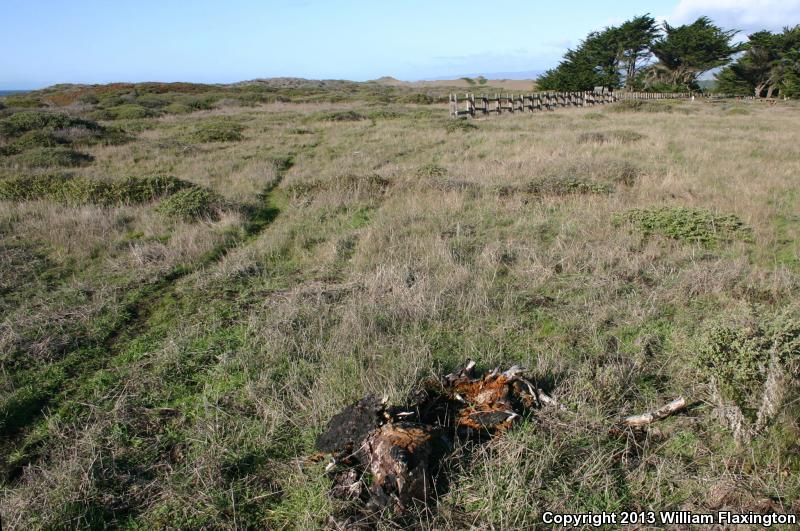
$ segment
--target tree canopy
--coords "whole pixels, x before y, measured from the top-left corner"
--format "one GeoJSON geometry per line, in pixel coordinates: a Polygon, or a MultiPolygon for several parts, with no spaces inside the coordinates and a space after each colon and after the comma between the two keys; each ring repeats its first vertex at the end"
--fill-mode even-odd
{"type": "Polygon", "coordinates": [[[700,17],[694,23],[680,26],[672,26],[665,22],[663,26],[664,35],[654,43],[651,49],[658,62],[650,67],[647,77],[647,84],[652,86],[656,84],[665,85],[672,88],[697,89],[697,78],[704,72],[726,65],[734,54],[742,50],[742,45],[733,44],[733,39],[739,31],[733,30],[724,30],[713,24],[708,17],[700,17]]]}
{"type": "Polygon", "coordinates": [[[655,21],[649,14],[630,19],[619,26],[608,27],[601,31],[590,33],[577,48],[568,50],[559,66],[546,72],[538,81],[539,86],[546,90],[580,91],[602,86],[615,88],[624,85],[633,87],[639,70],[649,58],[651,45],[660,32],[655,21]]]}
{"type": "Polygon", "coordinates": [[[790,28],[784,28],[782,33],[774,33],[767,31],[761,31],[750,35],[744,54],[735,62],[716,75],[719,91],[736,94],[750,94],[757,97],[779,95],[793,97],[800,95],[800,25],[790,28]]]}

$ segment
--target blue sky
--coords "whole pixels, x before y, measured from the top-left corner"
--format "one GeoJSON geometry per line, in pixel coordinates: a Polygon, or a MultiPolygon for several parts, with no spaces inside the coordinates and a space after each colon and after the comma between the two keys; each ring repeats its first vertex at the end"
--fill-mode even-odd
{"type": "Polygon", "coordinates": [[[726,26],[749,30],[800,23],[800,0],[639,0],[551,2],[528,0],[497,4],[484,0],[400,0],[394,3],[378,0],[139,0],[132,2],[89,0],[0,0],[3,29],[0,36],[0,89],[36,88],[62,82],[85,83],[156,80],[165,81],[229,82],[260,77],[288,76],[365,80],[387,75],[409,80],[464,74],[543,70],[556,64],[567,47],[574,45],[588,32],[646,12],[678,24],[705,13],[726,26]]]}

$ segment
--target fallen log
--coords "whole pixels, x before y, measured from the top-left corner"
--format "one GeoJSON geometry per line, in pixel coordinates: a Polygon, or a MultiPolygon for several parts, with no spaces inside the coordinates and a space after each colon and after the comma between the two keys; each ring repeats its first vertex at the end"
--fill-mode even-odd
{"type": "Polygon", "coordinates": [[[687,406],[686,401],[683,397],[679,397],[658,409],[654,411],[636,415],[629,416],[622,419],[622,423],[629,427],[644,427],[649,425],[654,422],[661,420],[682,410],[687,406]]]}

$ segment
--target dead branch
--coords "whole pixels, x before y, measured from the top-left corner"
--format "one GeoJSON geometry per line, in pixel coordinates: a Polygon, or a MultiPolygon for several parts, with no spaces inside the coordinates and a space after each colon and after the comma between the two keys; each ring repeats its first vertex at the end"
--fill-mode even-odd
{"type": "Polygon", "coordinates": [[[686,401],[683,397],[679,397],[655,411],[649,412],[642,414],[625,417],[621,422],[629,427],[643,427],[672,415],[682,410],[687,406],[686,401]]]}

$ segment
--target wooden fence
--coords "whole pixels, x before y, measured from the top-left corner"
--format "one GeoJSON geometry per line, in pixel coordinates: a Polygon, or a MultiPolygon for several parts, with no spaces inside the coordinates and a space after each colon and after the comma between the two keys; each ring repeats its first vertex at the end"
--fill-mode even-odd
{"type": "MultiPolygon", "coordinates": [[[[606,104],[624,100],[651,100],[694,99],[695,97],[718,98],[731,97],[727,95],[704,95],[688,93],[662,93],[619,91],[615,92],[607,91],[587,91],[583,92],[546,92],[516,95],[508,94],[496,94],[492,97],[485,95],[477,96],[468,92],[460,101],[457,94],[451,93],[449,98],[450,106],[450,115],[454,117],[496,114],[522,112],[553,111],[558,108],[573,107],[587,107],[606,104]]],[[[751,97],[745,99],[755,99],[751,97]]]]}

